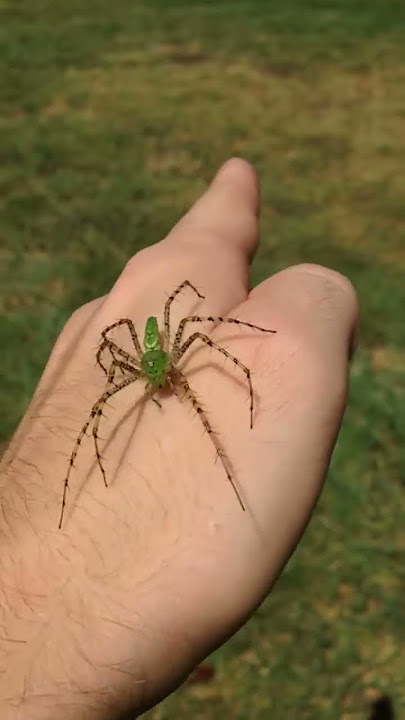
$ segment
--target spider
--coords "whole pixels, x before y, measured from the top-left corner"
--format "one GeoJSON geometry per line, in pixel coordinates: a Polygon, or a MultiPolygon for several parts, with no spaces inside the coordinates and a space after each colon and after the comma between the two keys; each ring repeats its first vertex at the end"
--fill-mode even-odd
{"type": "Polygon", "coordinates": [[[59,525],[60,530],[62,526],[70,474],[74,465],[78,451],[84,436],[91,424],[96,457],[106,488],[107,486],[106,475],[99,449],[99,441],[98,432],[104,406],[111,397],[139,379],[146,381],[146,385],[142,399],[152,399],[161,409],[161,403],[152,396],[162,388],[167,388],[181,400],[188,399],[192,404],[215,448],[217,457],[219,457],[226,475],[233,488],[241,508],[245,511],[245,507],[230,470],[228,459],[205,413],[178,364],[193,343],[198,340],[221,353],[235,364],[244,374],[249,385],[250,401],[250,428],[253,427],[254,396],[250,370],[241,361],[201,332],[193,332],[187,339],[183,340],[184,327],[189,323],[230,323],[270,333],[276,332],[231,317],[190,315],[183,318],[179,323],[173,342],[171,342],[170,315],[171,304],[179,293],[188,286],[201,299],[206,299],[189,280],[184,280],[168,298],[164,306],[163,331],[159,331],[157,317],[152,316],[147,319],[144,335],[143,350],[133,322],[128,318],[123,318],[105,328],[101,333],[101,338],[96,357],[96,361],[107,377],[107,384],[104,392],[94,404],[87,419],[76,440],[70,457],[64,484],[59,525]],[[112,340],[108,333],[120,326],[127,326],[137,355],[128,353],[112,340]],[[108,368],[103,363],[103,355],[107,349],[113,359],[108,368]],[[122,376],[117,381],[116,374],[119,369],[122,376]]]}

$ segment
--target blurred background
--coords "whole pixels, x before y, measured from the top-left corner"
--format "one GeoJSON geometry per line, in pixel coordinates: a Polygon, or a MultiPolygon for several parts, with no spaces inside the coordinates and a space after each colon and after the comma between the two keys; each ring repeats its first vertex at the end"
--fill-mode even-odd
{"type": "Polygon", "coordinates": [[[262,243],[252,268],[253,284],[289,264],[308,261],[326,264],[348,275],[358,291],[362,308],[361,344],[353,364],[350,403],[325,490],[307,534],[274,591],[250,622],[207,662],[208,668],[146,716],[151,720],[212,719],[386,720],[405,717],[405,311],[405,3],[401,0],[252,0],[180,2],[173,0],[0,0],[0,446],[4,447],[26,407],[57,334],[75,307],[108,291],[129,256],[162,238],[205,188],[220,164],[231,155],[241,155],[254,164],[262,181],[262,243]]]}

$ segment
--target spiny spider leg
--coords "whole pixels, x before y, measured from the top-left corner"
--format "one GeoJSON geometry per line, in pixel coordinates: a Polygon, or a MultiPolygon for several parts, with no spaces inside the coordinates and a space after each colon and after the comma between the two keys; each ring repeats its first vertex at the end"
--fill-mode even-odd
{"type": "Polygon", "coordinates": [[[244,326],[264,332],[276,333],[276,331],[260,327],[248,322],[241,321],[237,319],[229,317],[214,316],[198,316],[194,315],[192,316],[188,316],[182,319],[179,324],[175,337],[172,349],[172,355],[176,363],[175,359],[178,355],[180,343],[186,323],[191,322],[197,322],[230,323],[244,326]]]}
{"type": "Polygon", "coordinates": [[[200,299],[205,299],[205,296],[201,295],[194,285],[189,281],[185,280],[178,286],[174,292],[170,295],[166,301],[164,309],[164,334],[166,342],[166,350],[170,349],[169,348],[170,340],[170,308],[172,303],[177,295],[186,287],[190,287],[196,294],[200,299]]]}
{"type": "Polygon", "coordinates": [[[104,351],[107,349],[109,350],[113,359],[116,359],[114,353],[120,356],[124,361],[128,363],[132,363],[132,368],[140,369],[139,368],[140,363],[137,357],[131,355],[121,348],[113,341],[108,338],[104,338],[100,345],[96,355],[96,361],[106,375],[108,376],[108,371],[101,361],[101,357],[104,351]]]}
{"type": "MultiPolygon", "coordinates": [[[[108,487],[106,479],[106,475],[98,445],[99,438],[98,433],[101,420],[103,416],[103,409],[105,402],[97,409],[92,430],[97,461],[102,474],[105,486],[108,487]]],[[[149,398],[155,402],[161,410],[162,408],[161,403],[151,395],[157,390],[151,385],[147,385],[141,399],[146,401],[149,398]]],[[[133,372],[133,368],[127,366],[124,368],[133,372]]],[[[121,367],[126,364],[117,363],[117,367],[121,367]]]]}
{"type": "MultiPolygon", "coordinates": [[[[234,480],[229,467],[229,460],[224,450],[221,445],[217,435],[211,426],[207,417],[196,396],[192,390],[186,378],[177,367],[175,371],[179,383],[184,390],[184,395],[191,401],[193,406],[213,444],[215,448],[217,457],[219,457],[228,480],[232,486],[243,511],[245,511],[245,506],[234,480]]],[[[172,390],[177,397],[182,400],[178,387],[168,377],[168,382],[172,390]]]]}
{"type": "MultiPolygon", "coordinates": [[[[140,373],[139,377],[143,377],[143,375],[140,366],[136,357],[130,355],[109,340],[105,340],[109,343],[102,349],[108,348],[115,362],[116,366],[133,374],[137,372],[140,373]],[[124,357],[129,359],[132,365],[116,358],[114,352],[120,353],[124,357]]],[[[149,385],[145,387],[148,392],[147,396],[161,409],[163,409],[161,403],[149,393],[149,385]]],[[[112,379],[108,378],[108,382],[116,386],[116,384],[113,377],[112,379]]],[[[99,360],[98,363],[106,373],[108,375],[110,371],[106,371],[99,360]]],[[[155,387],[154,392],[157,391],[155,387]]]]}
{"type": "Polygon", "coordinates": [[[107,333],[116,328],[122,325],[126,325],[128,327],[133,343],[140,360],[142,358],[143,352],[134,324],[132,320],[128,318],[123,318],[105,328],[101,333],[103,340],[111,340],[107,337],[107,333]]]}
{"type": "Polygon", "coordinates": [[[253,389],[250,370],[234,356],[212,340],[206,335],[199,332],[195,332],[190,336],[178,350],[176,358],[176,363],[178,362],[194,341],[198,339],[200,340],[209,346],[215,349],[234,362],[245,374],[249,385],[250,399],[250,427],[252,430],[253,424],[253,389]]]}
{"type": "Polygon", "coordinates": [[[106,348],[110,349],[111,354],[114,359],[113,349],[126,361],[134,363],[136,367],[138,367],[143,353],[141,345],[138,338],[134,324],[129,318],[123,318],[105,328],[101,333],[102,340],[96,356],[96,361],[106,375],[108,375],[108,371],[101,361],[101,355],[106,348]],[[126,325],[128,328],[131,335],[132,341],[139,358],[137,358],[121,349],[114,341],[107,337],[107,333],[122,325],[126,325]]]}
{"type": "Polygon", "coordinates": [[[111,361],[118,360],[114,352],[114,348],[109,347],[109,341],[104,340],[101,343],[97,351],[96,356],[96,362],[107,376],[108,378],[109,371],[106,367],[101,360],[102,355],[105,354],[105,350],[109,350],[111,357],[111,361]]]}
{"type": "MultiPolygon", "coordinates": [[[[94,404],[86,422],[83,426],[77,438],[71,455],[67,472],[64,484],[61,512],[59,524],[59,530],[62,525],[69,479],[79,448],[88,428],[100,410],[102,414],[102,409],[108,399],[125,387],[142,377],[142,373],[134,368],[131,368],[131,376],[126,378],[120,383],[112,387],[108,387],[103,394],[94,404]]],[[[112,365],[116,365],[115,361],[113,361],[112,365]]],[[[112,372],[112,366],[109,371],[112,372]]]]}
{"type": "MultiPolygon", "coordinates": [[[[114,382],[115,378],[115,371],[119,368],[130,373],[130,377],[135,375],[135,379],[142,377],[140,371],[134,371],[134,367],[120,360],[114,359],[109,370],[106,391],[110,390],[112,385],[113,388],[120,387],[121,390],[126,385],[123,385],[123,380],[118,384],[114,382]]],[[[99,405],[95,413],[92,431],[97,461],[102,475],[105,486],[108,487],[105,470],[103,466],[98,444],[99,439],[98,435],[98,431],[101,419],[103,415],[103,408],[106,401],[99,405]]]]}

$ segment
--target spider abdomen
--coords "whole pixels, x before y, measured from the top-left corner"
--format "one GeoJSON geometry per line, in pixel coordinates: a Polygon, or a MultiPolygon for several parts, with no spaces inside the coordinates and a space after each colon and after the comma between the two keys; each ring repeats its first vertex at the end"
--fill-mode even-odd
{"type": "Polygon", "coordinates": [[[163,387],[167,381],[167,377],[171,364],[170,356],[162,350],[149,350],[144,353],[141,360],[141,369],[149,381],[156,387],[163,387]]]}

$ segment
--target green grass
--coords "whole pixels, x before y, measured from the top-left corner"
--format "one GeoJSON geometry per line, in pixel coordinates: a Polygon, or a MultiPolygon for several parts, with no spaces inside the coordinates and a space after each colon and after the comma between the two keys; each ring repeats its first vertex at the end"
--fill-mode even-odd
{"type": "Polygon", "coordinates": [[[399,0],[285,0],[281,2],[171,2],[120,0],[0,1],[0,105],[0,408],[0,438],[4,444],[24,411],[59,329],[75,307],[108,290],[126,260],[137,250],[160,239],[201,192],[222,160],[236,153],[252,161],[260,173],[263,200],[262,245],[251,272],[256,283],[281,267],[306,260],[324,263],[349,275],[359,292],[363,316],[360,348],[353,365],[351,399],[324,495],[306,536],[271,597],[239,633],[212,657],[217,674],[208,685],[186,685],[147,716],[154,720],[176,717],[246,719],[366,720],[370,703],[382,692],[392,695],[399,718],[405,707],[403,651],[405,640],[404,606],[405,368],[405,5],[399,0]]]}

